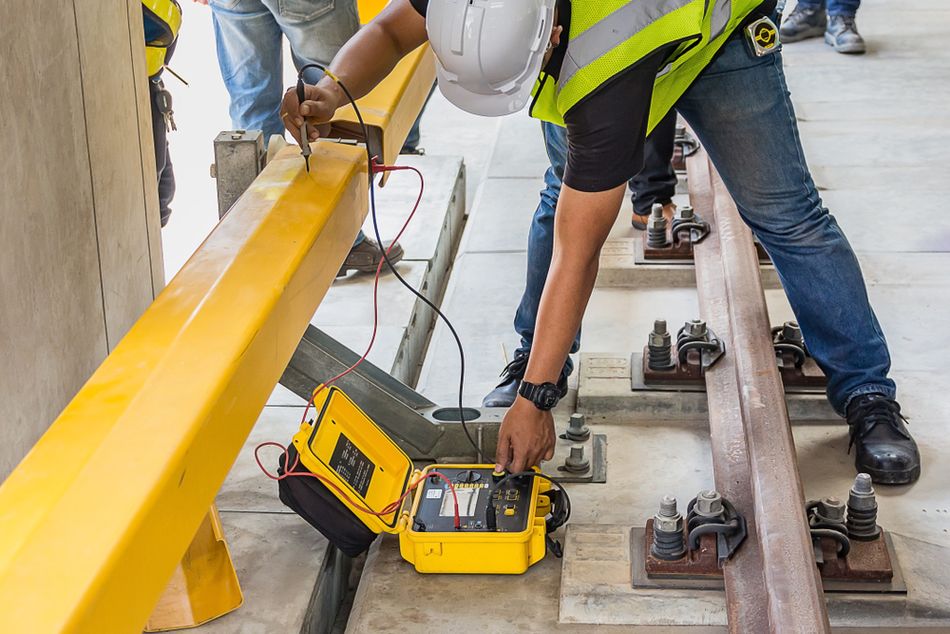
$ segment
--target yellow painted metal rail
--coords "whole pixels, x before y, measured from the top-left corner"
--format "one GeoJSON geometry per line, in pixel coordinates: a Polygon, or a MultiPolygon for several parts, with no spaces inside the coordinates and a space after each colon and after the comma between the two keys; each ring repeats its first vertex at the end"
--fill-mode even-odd
{"type": "MultiPolygon", "coordinates": [[[[310,174],[305,173],[297,148],[286,148],[272,161],[71,402],[0,489],[0,632],[60,632],[107,633],[140,631],[200,524],[311,318],[330,285],[367,212],[365,152],[360,148],[316,143],[310,174]]],[[[412,63],[403,64],[394,79],[373,93],[381,125],[418,114],[433,79],[431,66],[419,63],[428,53],[422,49],[412,63]]]]}

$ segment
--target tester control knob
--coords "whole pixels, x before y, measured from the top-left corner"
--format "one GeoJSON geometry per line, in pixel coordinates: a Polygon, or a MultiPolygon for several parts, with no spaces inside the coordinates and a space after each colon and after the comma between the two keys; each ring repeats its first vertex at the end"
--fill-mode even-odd
{"type": "Polygon", "coordinates": [[[460,483],[473,483],[479,481],[481,478],[481,474],[474,470],[463,470],[457,474],[456,481],[460,483]]]}
{"type": "Polygon", "coordinates": [[[491,476],[493,483],[498,483],[501,479],[505,477],[506,473],[502,470],[503,471],[493,471],[491,476]]]}

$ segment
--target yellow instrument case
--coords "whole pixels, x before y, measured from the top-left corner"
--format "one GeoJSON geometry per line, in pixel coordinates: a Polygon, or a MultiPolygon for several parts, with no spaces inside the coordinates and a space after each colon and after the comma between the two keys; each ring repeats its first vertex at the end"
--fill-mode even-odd
{"type": "Polygon", "coordinates": [[[550,498],[544,494],[551,485],[538,478],[522,478],[520,484],[501,491],[494,488],[491,474],[495,465],[430,465],[417,470],[407,454],[338,387],[321,389],[314,402],[317,414],[313,421],[304,422],[292,440],[303,466],[311,472],[332,481],[340,490],[328,485],[328,490],[373,532],[398,534],[401,556],[421,573],[520,574],[545,556],[546,517],[551,507],[550,498]],[[452,492],[440,477],[432,474],[438,472],[451,479],[459,501],[461,528],[454,528],[454,508],[452,492]],[[491,531],[485,524],[488,503],[494,505],[497,525],[491,531]],[[416,489],[391,512],[385,509],[415,485],[416,489]]]}

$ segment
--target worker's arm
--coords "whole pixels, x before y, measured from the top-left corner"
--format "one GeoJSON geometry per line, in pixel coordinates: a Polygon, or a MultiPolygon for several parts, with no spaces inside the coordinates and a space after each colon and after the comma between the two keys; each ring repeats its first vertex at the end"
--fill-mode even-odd
{"type": "MultiPolygon", "coordinates": [[[[536,384],[547,382],[556,383],[580,325],[596,279],[601,249],[616,218],[627,185],[623,184],[607,191],[592,193],[576,190],[566,185],[562,186],[555,217],[555,236],[552,260],[542,296],[525,381],[536,384]]],[[[495,466],[513,472],[521,471],[553,457],[555,438],[552,412],[537,409],[533,403],[519,396],[504,418],[499,435],[495,466]]]]}
{"type": "MultiPolygon", "coordinates": [[[[408,0],[393,0],[379,15],[355,34],[338,53],[330,65],[330,70],[337,76],[357,100],[369,92],[388,75],[402,58],[427,40],[425,20],[412,6],[408,0]]],[[[335,111],[347,103],[346,97],[337,84],[327,76],[314,85],[307,85],[305,89],[306,99],[303,104],[299,104],[294,90],[289,90],[284,96],[281,111],[285,126],[299,143],[298,132],[303,123],[303,117],[307,117],[313,141],[318,137],[316,125],[330,121],[335,111]]]]}

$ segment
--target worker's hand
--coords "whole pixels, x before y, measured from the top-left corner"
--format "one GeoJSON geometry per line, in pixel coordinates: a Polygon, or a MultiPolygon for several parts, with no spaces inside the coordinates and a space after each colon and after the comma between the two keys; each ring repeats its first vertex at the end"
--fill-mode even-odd
{"type": "Polygon", "coordinates": [[[193,0],[194,3],[200,4],[206,6],[208,5],[208,0],[193,0]]]}
{"type": "Polygon", "coordinates": [[[329,122],[342,102],[341,97],[345,98],[338,86],[333,81],[325,82],[321,81],[319,85],[305,85],[305,99],[302,104],[298,103],[295,85],[285,92],[281,106],[281,117],[286,127],[298,144],[300,143],[299,133],[305,117],[309,125],[309,141],[315,141],[320,137],[319,125],[326,131],[326,127],[321,125],[329,122]]]}
{"type": "Polygon", "coordinates": [[[500,430],[496,454],[496,471],[506,470],[512,473],[519,472],[540,464],[541,460],[551,460],[554,454],[555,436],[553,417],[552,412],[539,410],[533,403],[519,396],[504,417],[500,430]]]}

